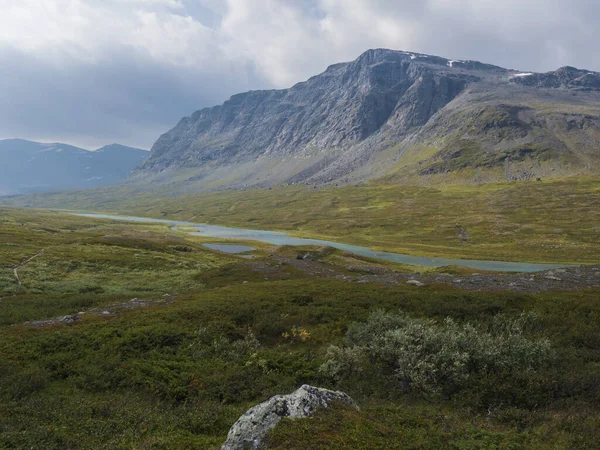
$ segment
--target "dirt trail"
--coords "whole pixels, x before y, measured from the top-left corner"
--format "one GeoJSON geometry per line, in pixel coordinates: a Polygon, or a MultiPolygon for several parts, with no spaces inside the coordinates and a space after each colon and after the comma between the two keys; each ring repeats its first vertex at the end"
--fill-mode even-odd
{"type": "Polygon", "coordinates": [[[22,286],[22,282],[18,274],[18,270],[21,268],[25,266],[35,258],[43,254],[44,253],[44,249],[42,249],[42,250],[23,262],[17,266],[13,268],[13,273],[17,281],[19,286],[22,286]]]}

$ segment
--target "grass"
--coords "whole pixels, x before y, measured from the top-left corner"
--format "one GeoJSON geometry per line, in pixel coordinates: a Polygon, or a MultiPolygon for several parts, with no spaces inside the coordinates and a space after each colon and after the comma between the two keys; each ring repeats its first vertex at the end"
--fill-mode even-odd
{"type": "MultiPolygon", "coordinates": [[[[533,294],[466,292],[434,285],[423,288],[350,283],[334,279],[311,277],[286,267],[268,280],[245,260],[205,250],[199,238],[186,236],[159,225],[117,223],[75,217],[49,212],[5,208],[0,211],[0,259],[5,275],[0,290],[3,315],[0,324],[0,448],[91,449],[218,449],[234,421],[249,407],[275,394],[291,392],[304,383],[345,390],[361,405],[361,411],[333,408],[308,420],[283,422],[272,434],[267,448],[432,448],[462,449],[489,448],[599,448],[600,394],[600,307],[597,290],[533,294]],[[350,323],[363,320],[375,309],[404,312],[417,317],[489,323],[498,312],[515,317],[525,311],[536,313],[540,319],[532,337],[548,337],[558,356],[556,365],[533,375],[530,385],[507,381],[498,385],[496,392],[503,400],[493,405],[481,404],[479,393],[488,384],[474,384],[468,395],[428,402],[403,391],[389,376],[338,385],[318,371],[329,345],[341,342],[350,323]],[[137,296],[153,298],[166,292],[178,294],[175,302],[106,316],[85,315],[74,324],[31,328],[21,322],[60,315],[137,296]],[[22,268],[23,286],[10,279],[11,268],[44,248],[44,253],[22,268]],[[294,338],[293,330],[304,329],[304,339],[294,338]]],[[[256,263],[273,264],[269,256],[274,249],[260,248],[256,263]]],[[[335,254],[323,254],[322,258],[340,258],[335,254]]]]}
{"type": "Polygon", "coordinates": [[[3,202],[32,207],[47,207],[122,213],[150,217],[175,219],[240,227],[286,231],[299,236],[328,239],[390,251],[430,256],[557,263],[599,263],[600,258],[600,181],[596,178],[569,178],[562,180],[451,186],[443,188],[373,185],[320,189],[298,186],[198,194],[172,194],[162,190],[133,194],[122,188],[40,195],[12,199],[3,197],[3,202]]]}
{"type": "Polygon", "coordinates": [[[0,324],[8,324],[74,312],[94,306],[128,300],[134,297],[172,295],[182,290],[203,289],[198,274],[233,262],[234,258],[208,250],[197,240],[190,240],[182,233],[173,232],[163,225],[134,225],[120,222],[98,221],[57,213],[0,208],[0,252],[2,264],[0,268],[0,295],[3,306],[0,324]],[[18,266],[19,283],[12,270],[18,266]]]}
{"type": "Polygon", "coordinates": [[[597,445],[599,421],[595,420],[582,421],[579,411],[573,410],[565,414],[530,414],[515,410],[503,411],[493,418],[482,415],[469,415],[445,406],[433,406],[423,401],[398,401],[395,405],[374,404],[357,411],[341,407],[321,411],[312,419],[301,421],[284,420],[270,435],[268,448],[282,450],[300,450],[309,448],[332,449],[350,448],[360,450],[379,448],[394,449],[451,449],[455,450],[486,449],[504,450],[531,449],[586,448],[590,445],[597,445]]]}

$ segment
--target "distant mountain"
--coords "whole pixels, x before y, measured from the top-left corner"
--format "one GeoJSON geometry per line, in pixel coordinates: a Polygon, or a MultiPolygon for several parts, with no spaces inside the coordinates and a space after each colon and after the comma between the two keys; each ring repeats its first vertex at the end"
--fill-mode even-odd
{"type": "Polygon", "coordinates": [[[7,195],[55,190],[95,187],[122,182],[135,166],[147,158],[148,152],[140,149],[114,144],[103,147],[95,151],[89,151],[69,145],[58,143],[46,144],[17,139],[0,140],[0,195],[7,195]]]}
{"type": "Polygon", "coordinates": [[[198,189],[236,188],[294,183],[326,184],[351,183],[377,178],[391,182],[412,183],[477,182],[541,178],[600,173],[600,73],[567,67],[545,74],[516,71],[474,61],[459,61],[409,52],[378,49],[368,51],[352,62],[333,65],[323,73],[288,89],[250,92],[236,95],[222,105],[200,110],[182,120],[154,144],[149,158],[132,171],[133,179],[173,181],[198,189]]]}

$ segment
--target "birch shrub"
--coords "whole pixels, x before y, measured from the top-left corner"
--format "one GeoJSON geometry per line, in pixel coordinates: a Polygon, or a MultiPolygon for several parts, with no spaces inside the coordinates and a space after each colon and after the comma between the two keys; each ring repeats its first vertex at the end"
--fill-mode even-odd
{"type": "Polygon", "coordinates": [[[524,334],[526,327],[536,320],[534,316],[524,314],[513,320],[501,315],[496,316],[490,326],[482,327],[467,323],[458,323],[449,317],[440,323],[430,319],[414,318],[404,314],[394,314],[378,311],[370,316],[366,322],[353,324],[349,329],[342,346],[330,346],[320,372],[338,381],[373,370],[393,372],[396,386],[427,396],[440,396],[449,397],[486,378],[496,380],[500,377],[504,380],[530,374],[550,364],[556,358],[548,340],[527,338],[524,334]]]}

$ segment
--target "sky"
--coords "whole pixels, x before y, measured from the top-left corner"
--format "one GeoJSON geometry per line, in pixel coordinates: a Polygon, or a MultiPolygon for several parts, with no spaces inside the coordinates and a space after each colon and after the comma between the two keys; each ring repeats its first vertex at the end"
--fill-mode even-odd
{"type": "Polygon", "coordinates": [[[596,47],[600,39],[600,0],[38,0],[0,0],[0,138],[20,138],[50,142],[59,141],[91,149],[115,142],[149,149],[159,136],[196,110],[221,103],[233,94],[255,89],[285,88],[325,70],[330,64],[353,60],[369,48],[389,48],[430,54],[455,59],[470,59],[526,71],[549,71],[565,65],[600,71],[600,54],[596,47]]]}

